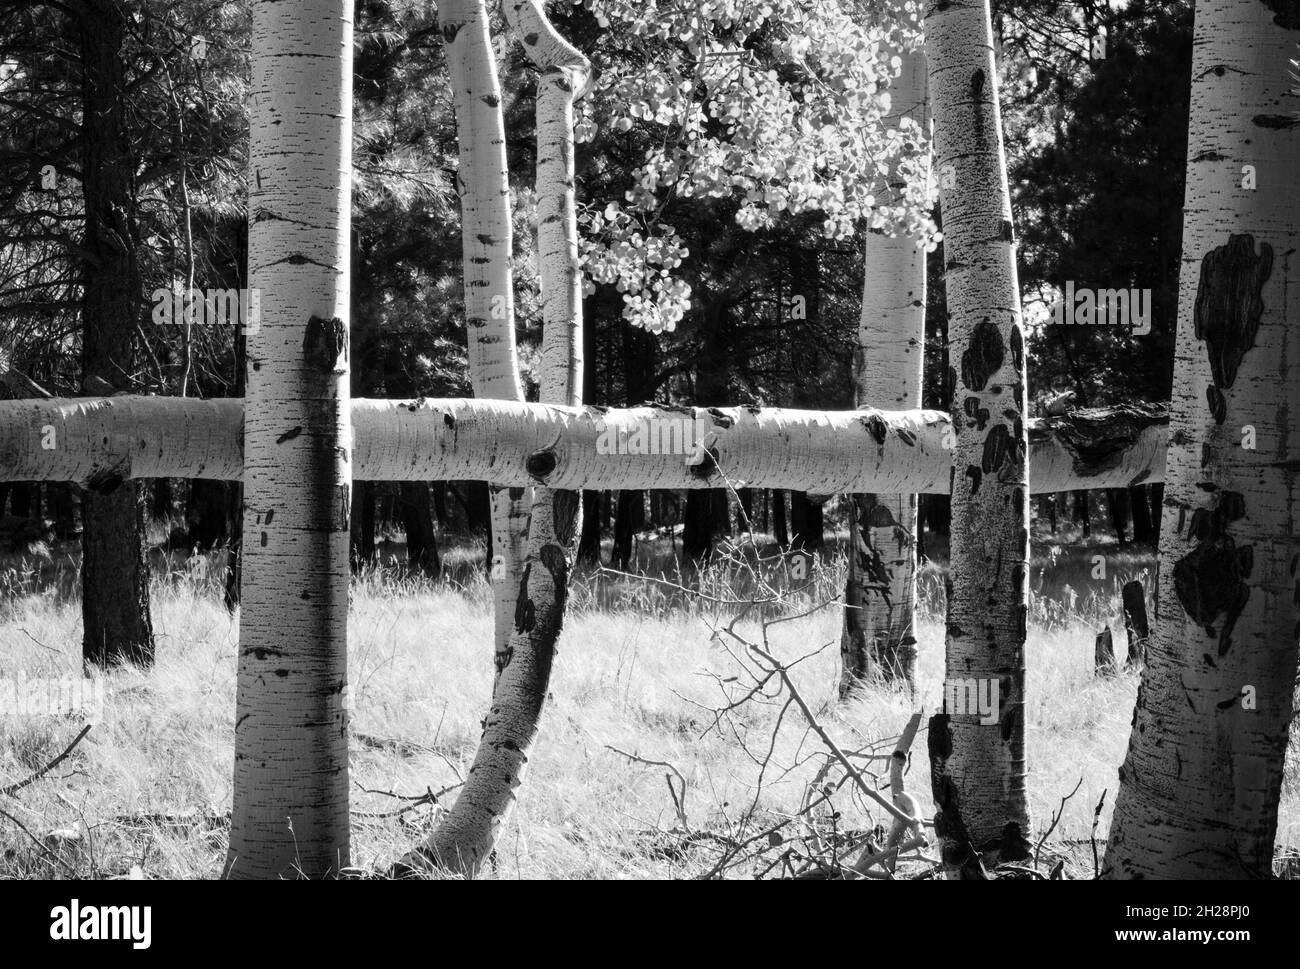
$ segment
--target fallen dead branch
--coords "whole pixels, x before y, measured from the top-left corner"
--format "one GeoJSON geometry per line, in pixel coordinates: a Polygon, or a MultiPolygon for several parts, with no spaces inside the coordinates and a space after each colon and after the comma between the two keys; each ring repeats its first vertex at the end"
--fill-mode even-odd
{"type": "Polygon", "coordinates": [[[12,797],[16,793],[42,778],[66,758],[88,733],[93,725],[86,724],[64,751],[35,773],[22,781],[0,789],[0,795],[12,797]]]}

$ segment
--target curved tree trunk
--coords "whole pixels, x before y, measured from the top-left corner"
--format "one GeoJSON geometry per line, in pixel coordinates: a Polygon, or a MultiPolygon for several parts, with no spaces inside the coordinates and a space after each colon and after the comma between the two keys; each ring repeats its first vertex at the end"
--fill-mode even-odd
{"type": "MultiPolygon", "coordinates": [[[[82,70],[84,247],[93,257],[83,261],[82,298],[82,380],[104,382],[121,391],[128,390],[135,370],[134,350],[144,287],[136,258],[135,165],[128,129],[129,98],[125,87],[124,47],[127,41],[128,12],[114,0],[85,0],[77,5],[82,70]]],[[[88,488],[83,498],[82,579],[83,657],[87,662],[104,666],[123,661],[150,665],[154,656],[145,537],[146,497],[143,486],[119,480],[88,488]]]]}
{"type": "MultiPolygon", "coordinates": [[[[458,187],[461,199],[465,314],[471,382],[477,398],[524,401],[517,362],[512,271],[513,239],[501,98],[485,0],[441,0],[438,19],[445,39],[459,145],[458,187]]],[[[511,638],[522,570],[524,537],[529,522],[529,497],[518,488],[491,487],[490,492],[492,522],[490,576],[494,590],[496,662],[498,666],[511,638]]]]}
{"type": "Polygon", "coordinates": [[[348,234],[351,180],[352,3],[348,0],[303,0],[293,4],[259,2],[254,5],[249,217],[249,284],[262,292],[262,325],[249,338],[244,445],[246,466],[233,803],[227,874],[238,878],[324,877],[349,865],[347,634],[349,577],[350,445],[348,362],[348,234]]]}
{"type": "MultiPolygon", "coordinates": [[[[917,495],[852,495],[849,522],[849,566],[845,592],[845,616],[841,639],[841,696],[847,696],[858,682],[878,675],[887,681],[898,679],[912,686],[916,656],[915,628],[917,495]]],[[[913,237],[868,232],[865,240],[863,297],[853,371],[855,405],[905,409],[921,405],[925,338],[926,286],[926,254],[913,237]]],[[[903,117],[911,117],[927,129],[924,54],[919,50],[905,53],[900,74],[891,87],[891,114],[882,122],[893,128],[903,117]]]]}
{"type": "Polygon", "coordinates": [[[1111,878],[1267,878],[1271,875],[1278,807],[1294,697],[1300,605],[1296,565],[1300,552],[1300,527],[1294,515],[1300,492],[1294,469],[1300,457],[1300,343],[1294,331],[1294,254],[1300,246],[1300,189],[1295,180],[1296,132],[1287,71],[1300,35],[1274,5],[1205,0],[1196,6],[1183,251],[1164,516],[1160,539],[1157,629],[1150,640],[1102,873],[1111,878]],[[1241,189],[1244,165],[1255,166],[1258,190],[1241,189]]]}
{"type": "Polygon", "coordinates": [[[1030,829],[1025,786],[1024,707],[1028,537],[1028,454],[1025,358],[1010,206],[1001,131],[993,42],[987,1],[968,0],[934,7],[926,19],[926,50],[935,127],[934,160],[939,172],[951,346],[954,426],[951,545],[946,636],[946,686],[972,681],[989,695],[997,688],[997,710],[985,717],[971,703],[949,704],[946,687],[944,710],[930,721],[936,824],[949,874],[969,867],[972,851],[1000,842],[1004,857],[1014,856],[1030,829]]]}
{"type": "MultiPolygon", "coordinates": [[[[509,643],[497,657],[493,697],[474,762],[454,806],[428,840],[403,862],[425,861],[473,875],[486,860],[514,801],[540,721],[567,603],[568,585],[575,558],[582,508],[580,491],[533,488],[526,554],[509,643]]],[[[544,325],[540,381],[542,402],[578,407],[583,387],[581,280],[575,206],[573,104],[587,86],[590,69],[587,60],[556,33],[537,0],[505,0],[505,14],[540,73],[537,101],[537,144],[538,243],[544,325]]],[[[541,472],[554,452],[542,451],[531,458],[541,472]]]]}

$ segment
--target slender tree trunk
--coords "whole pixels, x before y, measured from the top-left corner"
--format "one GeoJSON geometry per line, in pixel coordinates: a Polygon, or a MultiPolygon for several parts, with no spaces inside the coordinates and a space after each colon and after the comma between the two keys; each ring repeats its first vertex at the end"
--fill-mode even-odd
{"type": "Polygon", "coordinates": [[[79,501],[74,484],[66,482],[57,482],[50,487],[51,505],[51,514],[54,520],[55,534],[60,540],[66,540],[76,536],[78,532],[76,519],[79,501]]]}
{"type": "Polygon", "coordinates": [[[785,500],[785,491],[781,489],[772,489],[773,534],[776,544],[782,549],[788,548],[790,544],[787,523],[785,500]]]}
{"type": "Polygon", "coordinates": [[[578,553],[578,562],[588,566],[599,566],[601,549],[600,516],[601,492],[586,490],[583,493],[583,518],[578,553]]]}
{"type": "MultiPolygon", "coordinates": [[[[113,0],[78,0],[82,70],[83,151],[82,180],[85,215],[84,249],[91,255],[84,264],[82,307],[82,379],[98,378],[122,392],[130,388],[134,374],[138,319],[143,303],[143,285],[135,254],[139,243],[135,214],[135,163],[130,142],[125,67],[128,8],[113,0]]],[[[148,564],[145,547],[146,492],[143,486],[109,474],[87,489],[83,499],[82,574],[83,658],[102,667],[122,660],[147,665],[153,662],[154,646],[150,612],[148,564]]]]}
{"type": "Polygon", "coordinates": [[[792,539],[792,547],[806,552],[815,553],[820,552],[824,544],[824,510],[822,505],[816,502],[810,501],[806,492],[792,490],[790,494],[792,539]]]}
{"type": "Polygon", "coordinates": [[[349,583],[350,454],[348,236],[351,182],[352,3],[348,0],[302,0],[292,5],[265,0],[254,4],[249,206],[249,284],[261,292],[262,318],[248,345],[242,607],[237,688],[233,808],[227,873],[238,878],[325,877],[349,866],[347,619],[349,583]]]}
{"type": "MultiPolygon", "coordinates": [[[[526,552],[511,633],[506,649],[498,652],[492,705],[486,717],[479,748],[465,785],[451,810],[428,840],[401,863],[405,866],[429,863],[474,875],[490,855],[503,822],[513,806],[540,720],[563,622],[581,522],[581,495],[579,491],[533,488],[526,552]]],[[[537,138],[538,245],[544,327],[541,360],[541,401],[573,407],[581,403],[583,380],[581,285],[574,186],[574,101],[585,92],[590,74],[589,62],[553,30],[539,0],[505,0],[504,11],[541,76],[538,83],[537,138]]],[[[554,449],[547,447],[528,456],[528,466],[540,477],[557,464],[554,449]]]]}
{"type": "Polygon", "coordinates": [[[351,517],[351,568],[355,574],[375,561],[376,549],[375,495],[374,481],[353,481],[351,517]]]}
{"type": "Polygon", "coordinates": [[[444,529],[448,527],[449,523],[448,509],[446,500],[447,492],[447,483],[444,479],[432,482],[433,507],[436,520],[444,529]]]}
{"type": "MultiPolygon", "coordinates": [[[[848,571],[841,645],[840,696],[847,696],[858,682],[878,675],[886,681],[902,680],[912,688],[916,649],[915,630],[917,495],[850,495],[848,571]]],[[[904,409],[921,405],[925,338],[927,256],[914,237],[868,232],[865,239],[863,299],[853,365],[854,403],[858,406],[904,409]]],[[[925,90],[926,68],[924,53],[918,50],[905,53],[900,74],[891,85],[891,112],[884,122],[894,128],[904,118],[912,118],[924,129],[929,129],[925,90]]]]}
{"type": "Polygon", "coordinates": [[[407,571],[412,574],[418,573],[435,579],[440,573],[441,567],[433,519],[431,498],[427,481],[402,481],[400,485],[400,500],[403,525],[407,539],[407,571]]]}
{"type": "Polygon", "coordinates": [[[1150,500],[1148,493],[1148,485],[1138,485],[1129,489],[1129,505],[1132,521],[1133,532],[1132,539],[1134,544],[1153,544],[1156,537],[1156,530],[1152,516],[1150,500]]]}
{"type": "Polygon", "coordinates": [[[1128,512],[1127,503],[1128,493],[1126,489],[1106,489],[1105,494],[1112,527],[1116,532],[1118,544],[1122,546],[1127,543],[1128,512]]]}
{"type": "Polygon", "coordinates": [[[715,489],[710,496],[714,535],[731,538],[733,531],[731,513],[730,492],[725,489],[715,489]]]}
{"type": "Polygon", "coordinates": [[[1207,0],[1196,4],[1182,265],[1163,524],[1160,541],[1157,625],[1149,645],[1103,867],[1106,878],[1219,879],[1270,878],[1289,725],[1293,717],[1300,602],[1296,563],[1300,558],[1299,487],[1294,471],[1300,456],[1300,345],[1294,327],[1295,253],[1300,247],[1300,188],[1295,177],[1297,134],[1288,73],[1300,25],[1274,5],[1207,0]],[[1242,170],[1253,165],[1258,189],[1241,189],[1242,170]]]}
{"type": "MultiPolygon", "coordinates": [[[[244,521],[243,508],[244,487],[242,479],[233,483],[228,495],[228,520],[230,524],[231,546],[227,554],[224,603],[228,611],[233,615],[239,602],[242,571],[241,566],[242,537],[244,521]]],[[[246,391],[247,353],[247,337],[237,332],[234,343],[234,391],[242,398],[246,391]]],[[[242,265],[247,267],[247,223],[244,223],[241,248],[243,253],[242,265]]],[[[242,421],[240,443],[242,449],[242,421]]]]}
{"type": "Polygon", "coordinates": [[[173,494],[171,484],[171,479],[163,478],[157,480],[153,483],[151,517],[159,521],[164,521],[170,518],[172,511],[173,494]]]}
{"type": "MultiPolygon", "coordinates": [[[[517,364],[512,270],[513,242],[501,96],[485,0],[441,0],[438,19],[445,39],[459,145],[458,188],[461,196],[465,306],[470,374],[475,396],[516,401],[524,400],[517,364]]],[[[496,664],[500,663],[513,631],[529,512],[528,489],[488,487],[491,501],[490,575],[494,591],[496,664]]]]}
{"type": "Polygon", "coordinates": [[[643,492],[639,491],[624,490],[618,492],[617,508],[615,518],[614,539],[611,554],[611,563],[614,567],[626,571],[632,564],[633,542],[635,535],[643,525],[643,492]]]}
{"type": "MultiPolygon", "coordinates": [[[[372,248],[361,232],[354,228],[350,233],[350,391],[353,399],[374,396],[382,387],[382,374],[380,329],[384,314],[382,295],[375,281],[377,276],[372,265],[372,248]]],[[[354,475],[352,486],[350,564],[353,574],[359,573],[375,561],[376,549],[375,508],[375,481],[357,480],[354,475]]],[[[414,389],[403,374],[396,387],[387,387],[389,397],[411,395],[414,389]]],[[[408,531],[408,555],[413,545],[408,531]]]]}
{"type": "MultiPolygon", "coordinates": [[[[577,558],[578,562],[590,568],[599,567],[601,559],[602,518],[601,507],[606,495],[600,491],[584,490],[582,494],[582,520],[577,558]]],[[[597,375],[598,348],[596,337],[598,327],[586,324],[583,329],[583,400],[590,404],[607,402],[600,396],[597,375]]],[[[584,301],[584,315],[587,305],[584,301]]]]}
{"type": "Polygon", "coordinates": [[[950,704],[946,688],[944,711],[931,719],[929,735],[939,838],[950,875],[970,865],[972,852],[998,846],[1004,859],[1020,855],[1030,829],[1025,784],[1024,706],[1028,539],[1028,504],[1025,358],[1014,244],[988,3],[968,0],[932,8],[925,23],[930,92],[935,122],[934,160],[939,172],[951,346],[955,448],[946,647],[946,687],[973,681],[982,689],[998,688],[997,717],[985,717],[970,703],[950,704]]]}
{"type": "Polygon", "coordinates": [[[1080,523],[1082,531],[1082,537],[1089,538],[1091,533],[1090,520],[1090,493],[1086,490],[1079,490],[1074,493],[1074,507],[1076,520],[1080,523]]]}
{"type": "Polygon", "coordinates": [[[702,564],[711,553],[715,539],[713,505],[710,493],[691,491],[686,496],[683,520],[682,541],[682,554],[689,563],[702,564]]]}
{"type": "Polygon", "coordinates": [[[1048,521],[1050,533],[1055,535],[1057,528],[1056,496],[1053,494],[1041,496],[1039,508],[1040,514],[1046,517],[1048,521]]]}
{"type": "Polygon", "coordinates": [[[740,527],[743,532],[752,532],[755,527],[754,516],[755,512],[754,493],[753,488],[740,488],[737,492],[740,511],[740,527]]]}

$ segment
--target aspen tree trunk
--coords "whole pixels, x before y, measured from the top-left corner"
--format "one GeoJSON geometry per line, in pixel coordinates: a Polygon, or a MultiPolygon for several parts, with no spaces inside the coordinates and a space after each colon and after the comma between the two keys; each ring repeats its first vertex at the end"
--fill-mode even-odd
{"type": "MultiPolygon", "coordinates": [[[[512,224],[501,98],[485,0],[441,0],[438,17],[446,46],[459,146],[458,191],[461,197],[465,310],[471,383],[476,397],[516,401],[524,401],[518,370],[514,316],[512,224]]],[[[489,570],[495,601],[495,662],[499,666],[512,634],[529,516],[528,494],[520,489],[490,486],[493,552],[489,570]]]]}
{"type": "MultiPolygon", "coordinates": [[[[780,409],[647,407],[619,409],[516,403],[488,399],[422,399],[414,400],[351,400],[354,478],[377,481],[482,481],[490,477],[503,485],[660,491],[715,489],[723,482],[716,467],[668,445],[710,436],[729,481],[738,487],[793,489],[818,494],[853,492],[947,494],[951,483],[950,416],[937,411],[804,411],[780,409]],[[554,451],[554,465],[531,461],[539,450],[554,451]]],[[[117,480],[160,477],[241,480],[244,400],[122,396],[0,401],[0,481],[74,481],[89,487],[117,480]]],[[[1158,408],[1125,406],[1029,422],[1035,493],[1118,486],[1134,480],[1163,481],[1166,419],[1158,408]]],[[[467,503],[471,521],[479,501],[471,495],[467,503]]]]}
{"type": "Polygon", "coordinates": [[[1295,252],[1300,246],[1300,190],[1294,174],[1300,142],[1288,70],[1300,37],[1300,21],[1275,5],[1203,0],[1195,12],[1183,253],[1164,514],[1159,545],[1158,616],[1140,686],[1103,868],[1106,878],[1269,878],[1296,674],[1300,600],[1296,563],[1300,556],[1300,527],[1295,514],[1300,492],[1295,472],[1300,453],[1300,349],[1295,330],[1295,252]],[[1242,186],[1248,172],[1256,184],[1242,186]]]}
{"type": "MultiPolygon", "coordinates": [[[[537,733],[566,608],[569,580],[575,562],[582,507],[580,491],[533,488],[526,553],[509,644],[497,657],[493,696],[476,757],[454,806],[426,843],[402,863],[428,862],[474,875],[491,853],[523,780],[528,754],[537,733]]],[[[583,385],[581,280],[575,202],[573,104],[586,91],[590,63],[554,30],[538,0],[504,0],[504,13],[540,74],[537,98],[537,146],[538,244],[544,324],[540,381],[541,401],[572,407],[580,405],[583,385]]],[[[554,452],[548,448],[529,457],[538,473],[555,464],[554,452]]]]}
{"type": "MultiPolygon", "coordinates": [[[[134,350],[144,291],[135,252],[139,243],[135,214],[135,164],[128,129],[129,98],[126,89],[124,61],[129,9],[113,0],[83,0],[76,5],[82,66],[83,190],[85,221],[82,246],[94,256],[83,262],[82,297],[82,380],[101,380],[119,390],[129,390],[136,369],[134,350]]],[[[146,495],[141,485],[117,478],[87,489],[83,501],[82,574],[83,657],[87,662],[104,666],[123,661],[150,665],[155,655],[150,611],[149,570],[145,547],[146,495]]]]}
{"type": "Polygon", "coordinates": [[[254,4],[249,207],[249,284],[262,292],[261,328],[248,338],[242,586],[232,827],[227,872],[237,878],[325,877],[349,865],[347,626],[350,533],[348,267],[351,173],[352,3],[348,0],[305,0],[291,4],[262,0],[254,4]]]}
{"type": "Polygon", "coordinates": [[[976,709],[945,709],[931,720],[929,736],[938,833],[949,874],[969,866],[972,851],[1000,844],[1004,858],[1018,854],[1030,827],[1025,789],[1024,700],[1027,605],[1028,504],[1025,360],[1011,212],[1000,123],[996,68],[987,0],[958,0],[932,8],[926,19],[926,52],[935,129],[934,160],[939,176],[951,345],[954,429],[951,544],[946,642],[946,683],[958,679],[997,685],[999,702],[995,718],[982,717],[976,709]]]}
{"type": "MultiPolygon", "coordinates": [[[[849,567],[845,593],[845,617],[841,640],[842,667],[839,695],[847,696],[859,681],[877,676],[913,685],[916,654],[915,623],[917,495],[852,495],[849,525],[849,567]]],[[[913,237],[868,232],[865,240],[863,297],[853,371],[855,405],[905,409],[920,406],[925,342],[926,254],[913,237]]],[[[919,50],[904,55],[900,76],[891,85],[891,112],[883,123],[892,128],[907,116],[928,128],[925,87],[926,69],[924,54],[919,50]]]]}

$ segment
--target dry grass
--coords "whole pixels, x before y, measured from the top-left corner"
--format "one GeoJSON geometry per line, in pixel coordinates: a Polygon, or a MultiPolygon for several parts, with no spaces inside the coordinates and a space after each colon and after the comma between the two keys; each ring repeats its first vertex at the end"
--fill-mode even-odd
{"type": "MultiPolygon", "coordinates": [[[[704,671],[733,676],[736,662],[710,637],[724,607],[674,602],[672,587],[606,578],[579,593],[562,641],[543,729],[519,803],[499,842],[496,874],[508,878],[661,878],[699,875],[713,864],[715,853],[656,831],[677,824],[663,769],[637,764],[609,747],[672,763],[687,781],[686,812],[693,829],[727,834],[750,812],[769,819],[795,810],[811,773],[807,732],[788,716],[760,790],[757,764],[744,751],[763,747],[777,715],[774,707],[753,707],[729,730],[709,730],[719,687],[704,671]]],[[[237,627],[201,567],[159,582],[154,600],[159,662],[147,673],[127,669],[110,675],[105,714],[71,756],[45,778],[11,798],[0,797],[0,868],[2,877],[124,877],[136,866],[145,877],[215,877],[224,861],[230,800],[237,627]]],[[[386,793],[412,797],[454,785],[472,760],[492,678],[488,591],[481,581],[459,588],[393,583],[373,574],[357,583],[352,622],[354,865],[366,868],[388,865],[428,830],[437,809],[426,804],[396,814],[406,803],[386,793]]],[[[1028,736],[1035,839],[1074,788],[1050,843],[1070,857],[1072,874],[1090,875],[1093,809],[1108,790],[1099,833],[1104,836],[1135,695],[1134,675],[1099,680],[1092,675],[1094,622],[1040,605],[1031,635],[1028,736]]],[[[771,627],[771,641],[785,660],[812,653],[794,672],[798,685],[836,737],[849,747],[897,735],[909,706],[901,695],[875,691],[848,706],[834,703],[840,614],[833,607],[771,627]]],[[[79,608],[51,594],[10,600],[0,620],[6,670],[25,669],[29,677],[71,674],[79,668],[79,608]]],[[[0,787],[23,778],[61,752],[81,727],[80,719],[0,717],[0,787]]],[[[920,697],[930,710],[940,704],[943,626],[931,616],[920,626],[920,697]]],[[[1300,853],[1300,788],[1293,771],[1284,792],[1278,840],[1287,854],[1300,853]]],[[[930,812],[924,738],[916,746],[908,780],[930,812]]],[[[846,799],[841,824],[865,827],[881,819],[846,799]]],[[[835,565],[810,590],[816,598],[839,586],[835,565]]]]}

